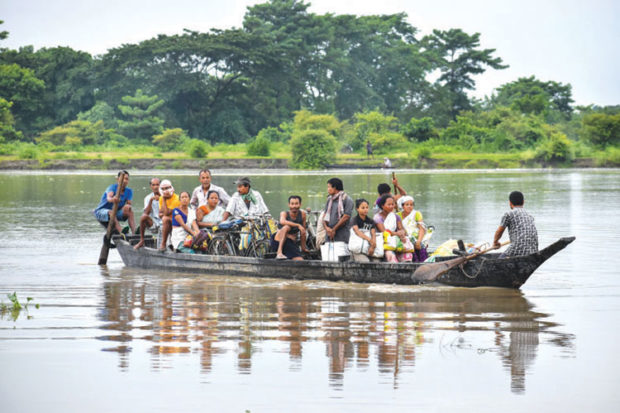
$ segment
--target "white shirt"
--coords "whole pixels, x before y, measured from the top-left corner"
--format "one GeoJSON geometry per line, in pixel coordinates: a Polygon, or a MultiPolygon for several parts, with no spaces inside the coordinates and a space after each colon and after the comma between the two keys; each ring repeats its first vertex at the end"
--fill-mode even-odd
{"type": "Polygon", "coordinates": [[[256,203],[251,202],[249,208],[248,208],[238,192],[237,192],[231,197],[226,210],[231,216],[236,217],[242,217],[250,215],[261,215],[269,212],[269,211],[260,193],[257,191],[250,189],[252,193],[256,200],[256,203]]]}
{"type": "Polygon", "coordinates": [[[229,204],[230,197],[227,193],[223,188],[218,186],[211,183],[209,189],[206,191],[203,190],[202,185],[200,185],[194,189],[191,199],[190,204],[194,209],[207,204],[207,196],[209,191],[216,191],[219,196],[219,205],[224,208],[229,204]]]}
{"type": "Polygon", "coordinates": [[[161,219],[159,216],[159,201],[152,198],[155,195],[151,192],[145,196],[144,201],[144,207],[143,212],[148,208],[149,202],[151,203],[151,211],[150,216],[155,226],[161,226],[161,219]]]}

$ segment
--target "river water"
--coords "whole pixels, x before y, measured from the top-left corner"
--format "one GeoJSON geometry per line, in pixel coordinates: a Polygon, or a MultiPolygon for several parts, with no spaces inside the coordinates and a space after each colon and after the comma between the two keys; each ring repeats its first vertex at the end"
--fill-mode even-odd
{"type": "MultiPolygon", "coordinates": [[[[473,242],[491,241],[512,190],[521,190],[526,196],[526,209],[536,218],[541,248],[564,236],[576,235],[577,240],[538,269],[520,291],[488,288],[467,289],[435,286],[399,286],[193,275],[125,268],[113,249],[106,267],[97,266],[103,231],[90,214],[106,186],[116,178],[108,172],[26,173],[0,173],[0,302],[10,304],[6,294],[16,292],[21,303],[32,297],[28,309],[17,312],[5,311],[0,318],[0,403],[4,412],[215,411],[411,411],[412,407],[430,411],[616,411],[620,400],[620,358],[617,354],[620,316],[620,265],[618,225],[620,198],[620,170],[566,170],[558,171],[531,171],[433,172],[397,171],[402,185],[414,196],[427,224],[436,226],[432,246],[454,237],[473,242]]],[[[253,187],[261,192],[274,215],[284,208],[289,194],[301,194],[304,206],[320,209],[326,197],[326,179],[341,176],[349,195],[374,200],[377,183],[388,182],[389,175],[375,171],[307,173],[240,171],[253,177],[253,187]]],[[[130,178],[138,211],[152,175],[171,178],[176,190],[191,190],[198,182],[195,172],[135,172],[130,178]]],[[[214,171],[214,182],[231,191],[238,172],[214,171]]]]}

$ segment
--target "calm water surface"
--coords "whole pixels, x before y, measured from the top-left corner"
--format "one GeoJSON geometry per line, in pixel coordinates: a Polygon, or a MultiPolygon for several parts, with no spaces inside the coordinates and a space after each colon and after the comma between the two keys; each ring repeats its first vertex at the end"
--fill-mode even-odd
{"type": "MultiPolygon", "coordinates": [[[[16,292],[21,301],[34,297],[27,311],[0,317],[0,401],[5,412],[214,411],[411,411],[412,407],[430,411],[616,411],[620,398],[620,360],[618,353],[620,310],[620,273],[619,236],[620,170],[567,171],[451,172],[398,172],[402,185],[414,195],[427,223],[436,226],[434,245],[454,237],[473,242],[490,241],[507,204],[507,193],[518,188],[526,194],[526,208],[535,216],[542,248],[562,236],[575,235],[578,240],[543,265],[520,291],[486,288],[470,289],[430,286],[394,286],[191,275],[125,268],[114,250],[106,267],[96,266],[103,232],[90,213],[113,176],[108,173],[60,173],[0,174],[0,301],[8,305],[7,293],[16,292]]],[[[342,178],[349,195],[374,200],[376,184],[389,180],[386,174],[374,171],[296,174],[246,171],[274,214],[284,208],[289,194],[301,194],[305,205],[317,209],[324,204],[326,179],[336,174],[342,178]]],[[[160,172],[156,175],[171,178],[177,191],[190,190],[199,183],[194,173],[160,172]]],[[[149,173],[131,175],[137,210],[148,191],[149,173]]],[[[235,176],[214,170],[214,182],[232,192],[235,176]]]]}

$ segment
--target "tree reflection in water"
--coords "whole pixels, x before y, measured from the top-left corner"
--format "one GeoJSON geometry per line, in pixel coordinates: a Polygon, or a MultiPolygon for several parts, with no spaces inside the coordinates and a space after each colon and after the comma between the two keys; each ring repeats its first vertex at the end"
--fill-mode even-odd
{"type": "Polygon", "coordinates": [[[123,269],[120,277],[110,276],[104,285],[102,310],[98,317],[104,322],[102,329],[111,332],[98,339],[116,342],[116,346],[106,346],[102,349],[119,353],[119,369],[128,370],[133,340],[142,340],[150,344],[151,369],[155,370],[174,367],[174,354],[198,354],[202,374],[209,374],[218,355],[232,352],[236,353],[238,373],[251,374],[253,360],[269,340],[287,343],[291,370],[300,369],[305,342],[325,342],[325,353],[329,360],[329,383],[335,388],[342,387],[345,372],[353,367],[363,371],[375,362],[380,374],[390,376],[397,388],[400,372],[413,370],[417,357],[430,346],[437,346],[441,352],[474,351],[480,353],[493,352],[498,354],[511,379],[511,390],[517,393],[525,391],[525,375],[534,362],[542,334],[551,345],[572,353],[574,336],[555,331],[556,324],[545,320],[549,315],[536,311],[520,291],[500,289],[477,289],[401,287],[283,281],[246,278],[200,277],[151,275],[144,277],[134,270],[123,269]],[[488,343],[482,346],[469,340],[467,333],[477,331],[490,333],[488,343]]]}

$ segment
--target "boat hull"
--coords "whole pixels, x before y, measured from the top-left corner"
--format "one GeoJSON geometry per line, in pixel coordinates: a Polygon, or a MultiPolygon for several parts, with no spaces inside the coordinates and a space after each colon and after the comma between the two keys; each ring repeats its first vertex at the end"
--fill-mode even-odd
{"type": "MultiPolygon", "coordinates": [[[[331,281],[344,281],[362,283],[379,283],[409,285],[422,284],[423,281],[413,278],[413,272],[424,263],[349,262],[297,261],[253,258],[245,257],[177,253],[145,247],[135,251],[130,240],[115,239],[117,248],[125,266],[179,272],[187,272],[199,274],[264,277],[301,280],[308,279],[331,281]]],[[[499,259],[497,254],[485,254],[469,261],[461,267],[455,267],[433,282],[447,285],[463,287],[499,287],[517,289],[521,287],[538,267],[548,259],[574,241],[575,237],[567,237],[559,240],[539,252],[526,256],[499,259]]]]}

